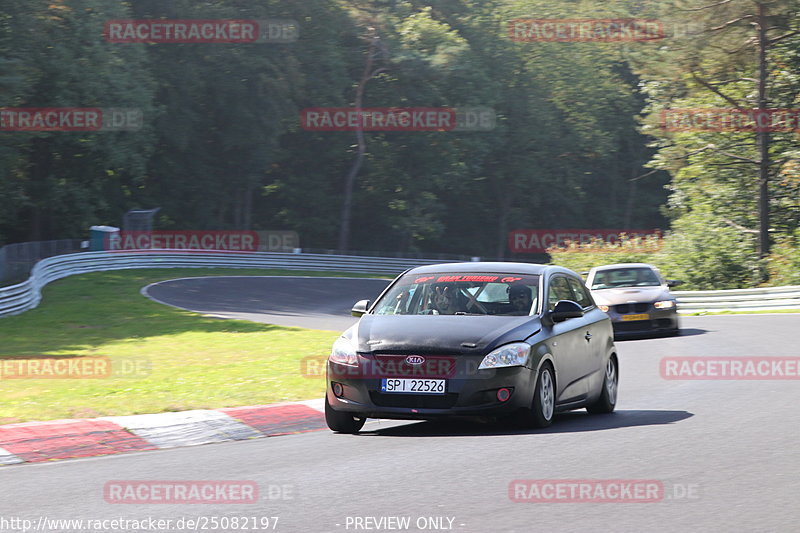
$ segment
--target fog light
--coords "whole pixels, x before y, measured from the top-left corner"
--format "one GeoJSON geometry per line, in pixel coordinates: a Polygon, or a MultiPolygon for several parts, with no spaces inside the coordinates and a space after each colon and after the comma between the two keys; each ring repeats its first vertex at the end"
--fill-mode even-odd
{"type": "Polygon", "coordinates": [[[502,388],[497,391],[497,392],[496,396],[498,401],[503,402],[507,401],[510,398],[511,394],[511,390],[507,388],[502,388]]]}
{"type": "Polygon", "coordinates": [[[333,392],[336,397],[341,397],[343,394],[343,386],[339,383],[337,382],[332,384],[332,388],[333,392]]]}

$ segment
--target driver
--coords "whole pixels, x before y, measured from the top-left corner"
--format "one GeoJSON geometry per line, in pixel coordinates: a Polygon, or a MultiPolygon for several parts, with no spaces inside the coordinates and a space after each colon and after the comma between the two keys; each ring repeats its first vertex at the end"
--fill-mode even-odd
{"type": "Polygon", "coordinates": [[[509,285],[508,290],[507,288],[510,303],[513,311],[509,314],[523,316],[529,314],[532,306],[532,293],[530,287],[521,283],[509,285]]]}

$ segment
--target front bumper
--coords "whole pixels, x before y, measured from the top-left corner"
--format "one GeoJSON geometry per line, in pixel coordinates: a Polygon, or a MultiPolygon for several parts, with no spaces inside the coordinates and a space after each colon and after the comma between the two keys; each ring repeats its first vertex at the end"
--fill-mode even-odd
{"type": "Polygon", "coordinates": [[[647,310],[648,319],[628,321],[623,318],[625,315],[617,313],[611,308],[608,312],[616,337],[662,333],[671,333],[679,330],[679,324],[677,308],[663,310],[659,310],[652,307],[647,310]]]}
{"type": "Polygon", "coordinates": [[[476,370],[482,359],[459,358],[456,371],[450,376],[382,376],[376,375],[352,376],[347,372],[341,372],[341,367],[328,362],[326,394],[327,401],[334,410],[350,412],[368,418],[413,419],[432,419],[451,416],[503,416],[531,406],[536,371],[526,367],[511,367],[494,369],[476,370]],[[383,378],[404,377],[446,380],[446,392],[442,394],[388,393],[381,392],[381,383],[383,378]],[[503,402],[497,400],[497,390],[504,388],[512,390],[509,399],[503,402]],[[333,392],[333,383],[341,383],[343,392],[338,398],[333,392]]]}

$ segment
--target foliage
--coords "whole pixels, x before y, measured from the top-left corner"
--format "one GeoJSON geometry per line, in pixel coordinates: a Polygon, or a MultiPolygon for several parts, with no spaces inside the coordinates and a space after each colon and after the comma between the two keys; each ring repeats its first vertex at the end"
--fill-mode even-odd
{"type": "MultiPolygon", "coordinates": [[[[672,229],[659,256],[698,287],[718,282],[737,286],[758,283],[753,230],[757,227],[758,151],[751,132],[665,132],[658,119],[667,108],[755,106],[758,63],[754,54],[752,16],[758,3],[750,0],[629,0],[549,2],[542,0],[447,0],[433,3],[416,0],[191,0],[118,2],[114,0],[32,0],[20,6],[8,1],[0,7],[0,105],[9,107],[66,106],[130,107],[142,110],[146,125],[141,131],[108,133],[0,132],[0,243],[84,236],[92,223],[118,225],[128,209],[160,207],[158,226],[165,229],[282,229],[298,231],[304,248],[335,248],[347,176],[356,149],[354,132],[302,130],[298,113],[309,107],[352,107],[371,39],[378,38],[377,73],[365,87],[365,107],[484,107],[494,109],[497,124],[492,131],[366,132],[366,152],[352,194],[351,249],[393,252],[452,253],[489,258],[508,257],[507,234],[514,229],[602,228],[672,229]],[[294,19],[300,27],[299,41],[283,44],[118,44],[105,41],[101,30],[107,19],[294,19]],[[649,43],[515,42],[508,36],[508,21],[517,18],[654,18],[663,21],[669,37],[649,43]],[[705,246],[705,234],[722,238],[705,246]]],[[[773,107],[796,107],[800,86],[799,0],[769,2],[770,37],[787,35],[769,46],[767,91],[773,107]]],[[[770,214],[776,246],[800,226],[800,160],[797,132],[775,132],[770,139],[770,214]]]]}
{"type": "Polygon", "coordinates": [[[773,247],[772,252],[767,259],[767,267],[769,274],[771,284],[779,286],[786,285],[800,285],[800,230],[796,230],[793,235],[780,237],[773,247]]]}
{"type": "Polygon", "coordinates": [[[598,238],[590,243],[581,244],[572,242],[563,247],[552,247],[547,250],[551,257],[552,263],[580,273],[600,265],[622,263],[653,263],[660,260],[658,253],[663,248],[663,238],[653,235],[643,237],[622,235],[618,242],[610,243],[598,238]]]}
{"type": "Polygon", "coordinates": [[[497,111],[497,129],[487,132],[367,133],[367,157],[355,185],[354,220],[370,213],[370,224],[354,224],[352,249],[447,252],[486,256],[505,256],[506,232],[519,226],[663,226],[657,207],[664,201],[663,182],[631,192],[627,179],[641,173],[649,153],[633,121],[643,102],[636,92],[637,80],[613,50],[588,46],[539,46],[510,41],[503,26],[520,8],[511,1],[398,2],[309,0],[247,2],[242,0],[192,1],[35,0],[22,9],[11,5],[0,8],[0,92],[5,103],[20,106],[120,106],[143,109],[147,126],[143,131],[108,134],[10,133],[0,139],[0,203],[14,207],[2,210],[0,232],[8,241],[82,236],[91,223],[120,224],[122,213],[131,208],[160,207],[159,227],[184,229],[294,229],[301,234],[304,247],[333,247],[346,171],[352,156],[353,132],[314,132],[300,129],[297,114],[306,107],[351,107],[369,31],[377,31],[382,43],[381,74],[366,87],[365,106],[489,107],[497,111]],[[115,44],[102,38],[103,21],[128,18],[260,19],[291,18],[300,24],[300,40],[287,44],[115,44]],[[611,209],[597,209],[597,199],[607,202],[611,209]],[[635,193],[640,201],[619,201],[635,193]],[[32,32],[49,38],[29,40],[32,32]]]}
{"type": "Polygon", "coordinates": [[[641,262],[656,265],[666,278],[683,280],[682,290],[714,290],[744,288],[757,285],[760,274],[760,266],[753,254],[753,234],[744,234],[713,215],[710,210],[695,209],[674,222],[672,231],[659,240],[655,236],[624,238],[620,244],[611,244],[600,241],[584,245],[571,244],[567,249],[552,248],[548,250],[553,263],[581,272],[605,264],[632,262],[641,262]]]}

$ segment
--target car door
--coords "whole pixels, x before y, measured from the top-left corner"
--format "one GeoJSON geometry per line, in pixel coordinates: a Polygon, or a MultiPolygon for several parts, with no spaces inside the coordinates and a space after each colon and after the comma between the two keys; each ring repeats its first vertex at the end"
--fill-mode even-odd
{"type": "MultiPolygon", "coordinates": [[[[587,395],[589,390],[587,382],[588,367],[587,361],[590,357],[588,344],[584,336],[587,332],[587,323],[585,317],[567,319],[562,322],[553,323],[550,327],[550,348],[556,365],[557,397],[557,403],[569,403],[584,399],[587,395]]],[[[568,280],[567,276],[563,274],[555,274],[550,277],[547,289],[547,302],[548,310],[553,310],[557,302],[563,300],[574,300],[574,294],[568,280]]]]}
{"type": "Polygon", "coordinates": [[[568,280],[576,302],[580,304],[584,311],[585,327],[584,339],[588,350],[587,356],[584,361],[585,365],[584,372],[589,390],[596,390],[601,386],[604,377],[606,349],[608,338],[613,334],[606,314],[597,308],[590,296],[588,290],[582,281],[570,276],[568,280]]]}

